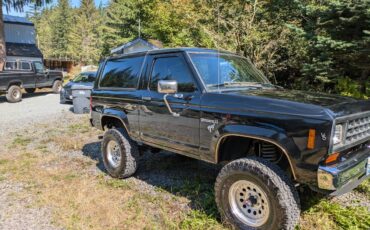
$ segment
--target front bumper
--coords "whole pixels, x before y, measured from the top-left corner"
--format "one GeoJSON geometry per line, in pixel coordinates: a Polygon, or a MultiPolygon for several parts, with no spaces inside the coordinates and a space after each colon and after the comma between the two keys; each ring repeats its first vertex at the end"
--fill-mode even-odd
{"type": "Polygon", "coordinates": [[[368,171],[370,155],[370,145],[367,145],[362,149],[355,153],[353,157],[344,161],[333,166],[320,166],[318,170],[318,185],[319,189],[325,191],[331,196],[338,196],[345,193],[350,191],[357,187],[361,182],[370,177],[370,174],[366,171],[368,171]]]}

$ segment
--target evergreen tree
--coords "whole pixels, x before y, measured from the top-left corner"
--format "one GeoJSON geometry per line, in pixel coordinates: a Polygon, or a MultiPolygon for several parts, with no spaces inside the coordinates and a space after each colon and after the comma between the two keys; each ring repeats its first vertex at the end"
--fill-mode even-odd
{"type": "Polygon", "coordinates": [[[55,9],[55,16],[53,19],[52,24],[53,22],[52,29],[52,56],[57,57],[67,57],[68,53],[69,39],[69,35],[71,23],[71,9],[70,5],[69,0],[58,0],[58,4],[56,8],[55,9]]]}
{"type": "Polygon", "coordinates": [[[313,2],[304,7],[305,16],[308,20],[303,23],[304,34],[309,42],[309,59],[304,66],[302,71],[304,76],[303,80],[311,84],[316,84],[323,90],[332,89],[336,88],[344,94],[360,97],[367,95],[367,88],[370,81],[370,44],[369,40],[370,22],[370,0],[358,0],[338,1],[330,0],[332,1],[313,2]],[[357,83],[358,87],[352,87],[350,86],[357,83]],[[346,88],[351,89],[347,92],[346,88]]]}
{"type": "MultiPolygon", "coordinates": [[[[139,19],[143,26],[147,25],[147,19],[148,19],[146,10],[151,7],[147,6],[152,4],[150,0],[112,0],[106,11],[106,20],[104,30],[104,46],[106,49],[103,53],[108,54],[110,49],[127,42],[133,40],[139,36],[139,19]]],[[[141,33],[141,37],[147,38],[147,35],[145,33],[141,33]]]]}
{"type": "Polygon", "coordinates": [[[38,48],[42,51],[44,58],[48,58],[53,56],[54,54],[54,50],[52,42],[54,36],[53,33],[53,28],[54,24],[53,24],[55,16],[54,9],[50,9],[46,8],[39,13],[35,13],[31,18],[30,16],[30,20],[34,23],[36,32],[36,40],[38,48]]]}
{"type": "Polygon", "coordinates": [[[98,45],[99,43],[98,32],[98,28],[101,23],[100,17],[93,0],[82,0],[80,8],[76,10],[72,28],[69,37],[70,46],[69,44],[69,51],[68,49],[70,55],[83,64],[96,64],[99,59],[99,55],[100,53],[98,45]]]}

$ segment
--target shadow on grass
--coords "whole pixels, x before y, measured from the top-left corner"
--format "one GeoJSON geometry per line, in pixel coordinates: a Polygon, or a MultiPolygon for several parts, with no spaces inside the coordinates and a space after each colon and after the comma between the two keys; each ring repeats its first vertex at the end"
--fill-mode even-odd
{"type": "MultiPolygon", "coordinates": [[[[209,217],[220,221],[220,217],[216,205],[214,195],[214,184],[221,167],[217,165],[215,165],[173,153],[162,151],[158,153],[153,153],[146,151],[140,159],[138,170],[134,176],[136,178],[173,194],[186,197],[191,201],[190,206],[193,210],[202,212],[209,217]]],[[[325,196],[312,191],[308,187],[300,192],[302,212],[319,203],[325,196]]],[[[95,142],[84,145],[83,154],[98,162],[97,166],[102,172],[106,173],[101,156],[100,149],[100,142],[95,142]]]]}
{"type": "MultiPolygon", "coordinates": [[[[158,188],[169,192],[175,195],[186,197],[190,200],[190,207],[194,210],[200,211],[210,217],[219,219],[219,216],[215,202],[214,195],[214,184],[220,167],[204,162],[176,154],[164,151],[157,153],[152,153],[146,150],[140,158],[138,171],[135,173],[134,177],[158,188]]],[[[100,153],[100,142],[94,142],[85,145],[82,150],[84,155],[92,159],[97,161],[97,168],[103,172],[106,173],[100,153]]]]}

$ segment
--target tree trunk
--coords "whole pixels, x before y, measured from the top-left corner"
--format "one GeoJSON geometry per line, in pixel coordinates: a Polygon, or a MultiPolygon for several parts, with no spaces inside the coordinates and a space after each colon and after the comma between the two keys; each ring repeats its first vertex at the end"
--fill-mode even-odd
{"type": "Polygon", "coordinates": [[[362,69],[360,81],[361,82],[360,89],[361,94],[366,95],[367,91],[367,85],[369,77],[369,71],[368,69],[364,69],[363,71],[362,69]]]}
{"type": "Polygon", "coordinates": [[[5,63],[6,57],[6,52],[5,35],[4,30],[3,13],[3,2],[4,1],[0,0],[0,71],[2,71],[5,63]]]}

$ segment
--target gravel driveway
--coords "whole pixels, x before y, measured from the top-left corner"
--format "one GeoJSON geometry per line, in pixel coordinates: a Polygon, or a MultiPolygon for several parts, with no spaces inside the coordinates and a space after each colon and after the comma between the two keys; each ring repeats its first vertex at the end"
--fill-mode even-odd
{"type": "MultiPolygon", "coordinates": [[[[57,94],[42,92],[38,92],[30,94],[24,94],[22,102],[16,103],[8,103],[3,95],[0,96],[0,137],[4,135],[10,136],[14,136],[23,131],[27,127],[46,120],[51,120],[60,119],[64,112],[70,112],[71,105],[63,105],[59,103],[59,95],[57,94]]],[[[52,225],[50,210],[43,208],[37,208],[29,207],[34,197],[28,196],[21,198],[17,197],[24,189],[24,184],[16,184],[7,180],[0,180],[0,229],[61,229],[52,225]]]]}
{"type": "Polygon", "coordinates": [[[22,102],[16,103],[7,103],[5,96],[0,96],[0,136],[4,135],[9,129],[20,128],[26,126],[60,115],[64,111],[69,111],[72,105],[63,105],[59,103],[59,95],[57,94],[41,92],[37,92],[32,94],[24,94],[22,102]]]}

